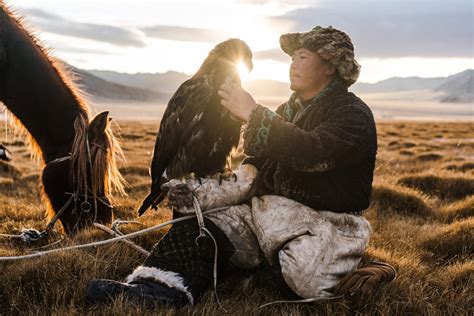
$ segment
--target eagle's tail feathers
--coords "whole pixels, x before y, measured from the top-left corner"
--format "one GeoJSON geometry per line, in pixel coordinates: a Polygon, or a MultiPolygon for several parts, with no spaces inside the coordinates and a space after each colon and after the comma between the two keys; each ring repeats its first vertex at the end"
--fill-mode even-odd
{"type": "Polygon", "coordinates": [[[159,204],[164,200],[165,196],[165,194],[160,190],[157,192],[150,192],[150,194],[146,197],[142,203],[142,204],[138,210],[138,215],[141,216],[147,211],[150,206],[154,209],[157,210],[159,204]]]}

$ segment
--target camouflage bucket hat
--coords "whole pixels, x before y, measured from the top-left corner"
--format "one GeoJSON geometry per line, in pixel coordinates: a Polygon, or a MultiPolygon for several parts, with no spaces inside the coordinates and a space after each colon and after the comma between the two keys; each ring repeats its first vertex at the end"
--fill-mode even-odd
{"type": "Polygon", "coordinates": [[[280,46],[285,53],[291,56],[296,49],[304,48],[317,53],[325,60],[329,62],[335,66],[340,76],[349,86],[357,81],[360,71],[360,66],[354,56],[354,47],[349,36],[345,33],[330,26],[326,28],[317,26],[310,31],[303,33],[293,33],[285,34],[280,37],[280,46]]]}

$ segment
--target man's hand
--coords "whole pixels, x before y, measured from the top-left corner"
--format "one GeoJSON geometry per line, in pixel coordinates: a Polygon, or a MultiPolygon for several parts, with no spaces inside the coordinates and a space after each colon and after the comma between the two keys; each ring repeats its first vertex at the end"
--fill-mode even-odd
{"type": "Polygon", "coordinates": [[[392,281],[396,275],[396,270],[391,266],[387,264],[375,262],[368,262],[361,267],[345,275],[334,289],[334,294],[339,295],[344,295],[360,293],[365,296],[373,292],[375,287],[380,284],[392,281]]]}
{"type": "Polygon", "coordinates": [[[221,104],[235,116],[247,122],[252,111],[252,110],[256,108],[256,103],[252,96],[247,92],[239,85],[232,83],[226,83],[221,85],[218,94],[221,98],[221,104]]]}

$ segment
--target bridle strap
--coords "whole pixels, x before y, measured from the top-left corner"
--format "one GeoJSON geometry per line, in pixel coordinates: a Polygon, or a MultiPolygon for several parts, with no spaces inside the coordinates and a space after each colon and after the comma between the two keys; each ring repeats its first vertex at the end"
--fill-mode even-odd
{"type": "Polygon", "coordinates": [[[65,156],[63,157],[57,158],[48,162],[47,164],[54,163],[58,163],[68,160],[72,159],[71,158],[70,154],[69,156],[65,156]]]}
{"type": "MultiPolygon", "coordinates": [[[[107,197],[105,196],[96,196],[92,190],[95,188],[89,189],[87,184],[87,176],[86,179],[84,194],[80,194],[78,188],[74,190],[74,193],[66,192],[70,197],[60,210],[56,214],[53,218],[48,224],[45,233],[52,229],[52,228],[60,217],[71,203],[72,201],[77,202],[79,197],[83,197],[84,201],[80,204],[81,214],[86,213],[90,211],[90,206],[87,209],[87,204],[90,205],[88,196],[89,190],[91,194],[93,199],[94,209],[94,221],[97,219],[98,202],[110,208],[114,207],[106,201],[107,197]]],[[[88,136],[87,132],[85,136],[86,139],[85,144],[86,148],[87,160],[88,171],[91,177],[93,171],[92,158],[91,154],[90,145],[91,144],[101,149],[106,151],[107,149],[95,143],[89,143],[88,136]]],[[[71,155],[55,158],[45,164],[51,164],[60,163],[71,159],[71,155]]]]}

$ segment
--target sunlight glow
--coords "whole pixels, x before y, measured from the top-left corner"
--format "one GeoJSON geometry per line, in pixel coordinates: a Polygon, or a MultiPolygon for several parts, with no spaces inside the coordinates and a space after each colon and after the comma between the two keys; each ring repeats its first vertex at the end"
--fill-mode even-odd
{"type": "Polygon", "coordinates": [[[249,69],[244,65],[245,64],[241,62],[237,64],[237,70],[238,70],[241,81],[245,81],[249,80],[249,69]]]}
{"type": "MultiPolygon", "coordinates": [[[[278,49],[279,36],[294,29],[296,24],[290,19],[281,19],[286,13],[308,6],[311,1],[293,1],[267,0],[263,1],[223,0],[203,0],[198,6],[190,4],[189,0],[166,0],[160,1],[136,0],[132,6],[130,0],[70,0],[58,5],[58,0],[3,0],[24,15],[26,22],[36,30],[36,34],[52,52],[53,56],[82,69],[95,69],[131,73],[163,73],[169,71],[174,71],[192,74],[196,72],[210,51],[218,41],[234,37],[244,40],[255,53],[278,49]],[[170,27],[188,27],[191,33],[194,28],[208,30],[221,36],[216,38],[203,36],[202,40],[194,42],[193,37],[183,40],[157,36],[147,34],[145,28],[161,26],[170,27]],[[80,31],[88,28],[92,25],[99,30],[103,27],[112,27],[113,32],[105,37],[116,41],[102,41],[86,36],[80,31]],[[129,46],[120,41],[124,33],[144,46],[129,46]]],[[[357,59],[362,67],[359,81],[372,83],[392,77],[443,77],[474,68],[474,60],[473,56],[428,58],[416,57],[390,58],[368,58],[363,56],[357,59]]],[[[288,82],[289,59],[273,58],[271,53],[265,58],[253,58],[254,69],[249,73],[243,67],[239,72],[243,81],[266,79],[288,82]]],[[[198,31],[196,36],[201,36],[198,31]]]]}

